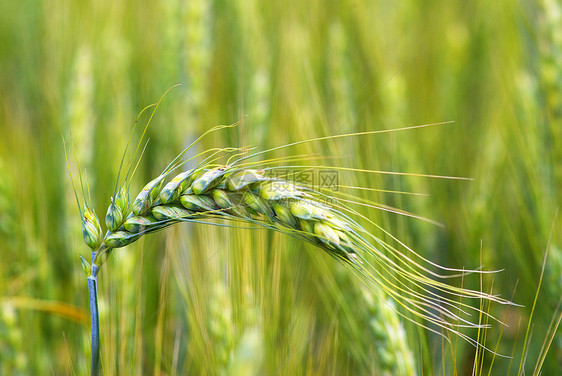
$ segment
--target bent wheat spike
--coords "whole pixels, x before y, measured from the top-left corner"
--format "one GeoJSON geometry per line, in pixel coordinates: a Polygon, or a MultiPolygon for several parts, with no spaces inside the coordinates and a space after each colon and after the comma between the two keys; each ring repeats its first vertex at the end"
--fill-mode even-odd
{"type": "MultiPolygon", "coordinates": [[[[196,179],[194,170],[185,171],[177,175],[164,186],[165,175],[159,176],[146,185],[137,197],[132,207],[132,212],[122,225],[115,229],[111,229],[105,239],[105,247],[110,248],[120,248],[138,240],[143,234],[155,231],[181,221],[200,220],[206,217],[221,218],[228,220],[244,220],[272,228],[278,224],[290,234],[307,240],[338,256],[351,260],[357,257],[351,247],[343,247],[342,244],[350,244],[349,237],[343,232],[351,227],[339,224],[344,219],[338,219],[336,213],[332,213],[328,216],[329,208],[316,204],[305,198],[303,189],[290,182],[266,177],[255,170],[235,171],[234,178],[229,177],[230,167],[225,166],[213,169],[209,169],[196,179]]],[[[109,211],[116,211],[117,206],[111,202],[109,211]]]]}
{"type": "MultiPolygon", "coordinates": [[[[200,165],[195,169],[182,172],[171,178],[167,177],[173,168],[168,167],[164,172],[147,184],[137,196],[132,206],[132,212],[123,218],[128,212],[125,191],[121,191],[110,205],[106,219],[109,230],[103,239],[94,213],[85,210],[84,237],[87,244],[103,253],[133,243],[145,234],[154,232],[180,222],[199,222],[206,223],[213,218],[232,222],[235,227],[245,222],[276,230],[311,243],[321,248],[335,258],[344,261],[369,281],[375,284],[414,317],[420,318],[450,331],[462,326],[480,327],[451,312],[456,297],[483,298],[506,304],[505,300],[479,292],[456,288],[429,277],[427,270],[399,251],[368,232],[351,217],[359,215],[347,205],[351,201],[317,192],[311,187],[301,186],[286,180],[266,176],[263,170],[239,167],[236,162],[230,165],[200,165]],[[368,240],[375,239],[375,246],[368,240]]],[[[461,303],[462,309],[480,311],[465,303],[461,303]]]]}
{"type": "MultiPolygon", "coordinates": [[[[115,192],[107,211],[105,222],[108,229],[104,237],[98,218],[86,204],[83,215],[83,240],[93,250],[92,264],[83,261],[88,277],[95,282],[99,268],[113,249],[124,247],[140,239],[143,235],[155,232],[181,222],[207,223],[231,227],[244,227],[256,225],[283,233],[313,244],[349,267],[363,279],[365,283],[396,302],[398,314],[413,322],[439,334],[435,327],[454,333],[474,344],[478,343],[457,330],[464,327],[475,328],[485,327],[468,319],[489,314],[472,306],[467,299],[485,299],[502,304],[512,304],[496,296],[452,286],[439,280],[451,275],[442,276],[432,271],[433,266],[449,272],[459,272],[459,270],[441,267],[419,256],[417,261],[410,254],[416,255],[412,250],[383,230],[386,235],[410,253],[398,249],[366,230],[359,221],[380,229],[378,225],[354,210],[352,205],[363,205],[362,200],[341,192],[323,190],[319,193],[313,187],[266,175],[266,171],[276,168],[281,159],[272,159],[276,167],[269,167],[266,162],[247,162],[249,158],[264,154],[260,151],[230,163],[231,156],[223,166],[217,163],[228,154],[246,153],[248,149],[232,148],[207,150],[195,157],[203,159],[195,168],[181,172],[175,171],[187,162],[183,157],[193,144],[185,149],[156,177],[139,192],[133,203],[129,205],[130,178],[135,174],[128,172],[121,189],[115,192]]],[[[97,304],[91,298],[91,307],[97,304]]],[[[210,131],[226,127],[221,125],[210,131]]],[[[304,167],[292,167],[297,171],[304,167]]]]}

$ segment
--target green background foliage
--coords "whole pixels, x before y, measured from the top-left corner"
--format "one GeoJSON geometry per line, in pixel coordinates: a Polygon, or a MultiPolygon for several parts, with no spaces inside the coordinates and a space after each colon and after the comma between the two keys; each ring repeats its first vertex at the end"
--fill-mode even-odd
{"type": "MultiPolygon", "coordinates": [[[[92,205],[102,218],[109,203],[130,129],[139,111],[177,82],[183,85],[166,96],[149,130],[150,143],[133,182],[132,196],[187,144],[215,124],[230,124],[248,115],[237,129],[216,133],[199,144],[198,151],[217,146],[253,146],[264,149],[308,138],[453,120],[453,125],[302,145],[271,156],[306,154],[327,157],[310,163],[325,163],[364,169],[470,177],[472,181],[340,172],[339,183],[386,190],[427,193],[427,197],[358,190],[351,193],[440,222],[442,227],[369,207],[359,210],[426,257],[445,266],[505,270],[484,278],[484,287],[522,304],[522,308],[490,307],[489,311],[509,324],[488,329],[486,343],[513,360],[486,355],[479,373],[490,374],[516,374],[523,354],[523,343],[546,249],[548,256],[525,361],[526,373],[533,371],[562,290],[562,220],[555,216],[562,194],[562,9],[557,1],[292,1],[288,2],[175,0],[140,3],[133,1],[16,1],[0,0],[0,374],[87,374],[89,367],[88,293],[78,255],[89,256],[81,236],[81,224],[66,165],[62,137],[73,142],[90,188],[92,205]]],[[[102,362],[105,374],[389,374],[405,372],[393,367],[392,328],[404,329],[416,374],[471,374],[476,349],[452,337],[452,344],[404,322],[403,327],[386,316],[356,277],[317,248],[266,230],[232,230],[185,223],[114,252],[100,273],[102,362]]],[[[543,367],[544,375],[561,373],[562,339],[556,336],[543,367]]],[[[463,280],[464,286],[480,289],[478,277],[463,280]]]]}

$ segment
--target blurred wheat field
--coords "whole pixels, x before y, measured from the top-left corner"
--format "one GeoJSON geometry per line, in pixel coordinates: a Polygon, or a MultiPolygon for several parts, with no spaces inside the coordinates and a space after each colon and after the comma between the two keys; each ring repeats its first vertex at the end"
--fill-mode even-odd
{"type": "MultiPolygon", "coordinates": [[[[422,375],[517,374],[521,360],[526,375],[538,368],[551,321],[558,319],[562,282],[562,219],[556,213],[562,198],[562,5],[554,0],[389,2],[379,1],[289,2],[173,0],[145,3],[121,0],[95,2],[0,0],[0,255],[0,375],[89,374],[89,296],[79,257],[89,253],[81,238],[81,224],[66,165],[62,138],[72,136],[78,161],[87,176],[93,205],[100,216],[106,210],[131,127],[138,113],[176,83],[183,84],[164,99],[148,131],[151,139],[132,185],[132,197],[190,142],[213,126],[243,120],[238,128],[213,134],[197,145],[197,152],[214,147],[251,146],[261,150],[309,138],[448,121],[455,124],[299,145],[271,156],[301,155],[320,156],[315,163],[384,171],[469,177],[473,181],[345,172],[337,173],[340,185],[368,187],[381,191],[350,190],[353,194],[436,221],[443,226],[373,208],[357,210],[432,261],[446,266],[505,271],[485,276],[482,286],[523,307],[490,306],[490,313],[506,322],[506,327],[496,324],[484,334],[487,346],[511,358],[495,357],[455,338],[450,343],[403,320],[353,274],[318,248],[268,230],[244,230],[182,224],[115,251],[99,274],[103,374],[208,375],[372,375],[415,374],[422,375]],[[547,261],[526,347],[525,337],[546,251],[547,261]],[[425,195],[405,195],[386,191],[415,192],[425,195]]],[[[545,376],[562,373],[562,336],[556,334],[541,369],[545,376]]],[[[480,290],[478,276],[450,282],[480,290]]]]}

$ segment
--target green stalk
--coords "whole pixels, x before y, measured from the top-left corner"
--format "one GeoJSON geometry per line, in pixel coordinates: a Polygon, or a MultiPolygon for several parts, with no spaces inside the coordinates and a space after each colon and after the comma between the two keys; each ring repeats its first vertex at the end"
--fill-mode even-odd
{"type": "MultiPolygon", "coordinates": [[[[97,275],[99,268],[96,264],[92,263],[92,270],[91,275],[87,277],[87,281],[89,293],[91,320],[91,375],[96,376],[100,375],[100,346],[99,323],[98,301],[97,286],[97,275]]],[[[95,257],[95,251],[93,254],[93,260],[95,257]]]]}

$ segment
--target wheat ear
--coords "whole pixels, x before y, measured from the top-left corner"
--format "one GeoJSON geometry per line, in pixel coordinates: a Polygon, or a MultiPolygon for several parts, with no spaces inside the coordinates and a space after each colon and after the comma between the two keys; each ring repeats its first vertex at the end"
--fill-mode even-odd
{"type": "MultiPolygon", "coordinates": [[[[155,178],[146,185],[131,204],[129,198],[130,180],[134,174],[133,163],[140,149],[140,141],[130,165],[121,190],[116,188],[105,217],[107,232],[103,235],[100,222],[94,211],[86,204],[83,213],[83,234],[86,244],[92,249],[92,264],[81,258],[88,277],[92,317],[92,374],[100,371],[93,364],[99,361],[99,341],[97,311],[97,274],[100,267],[114,249],[128,245],[145,235],[181,222],[193,222],[235,227],[255,225],[275,230],[314,244],[348,266],[376,290],[394,300],[402,310],[395,311],[404,318],[440,335],[442,330],[456,334],[473,344],[483,346],[470,337],[460,332],[459,328],[480,328],[488,326],[470,322],[471,310],[483,315],[490,315],[467,303],[468,299],[484,299],[502,304],[513,304],[494,295],[452,286],[440,280],[466,271],[442,267],[424,259],[368,218],[355,211],[350,205],[371,205],[366,201],[335,191],[316,191],[313,187],[266,175],[265,171],[281,167],[247,161],[265,153],[308,142],[323,141],[326,137],[302,141],[247,155],[230,162],[236,155],[247,154],[247,150],[234,148],[210,149],[198,155],[206,157],[194,168],[177,174],[171,179],[172,174],[185,164],[184,155],[199,139],[209,133],[229,126],[218,126],[206,132],[183,151],[155,178]],[[361,220],[378,228],[407,251],[399,250],[366,230],[359,224],[361,220]],[[227,153],[235,153],[224,165],[215,163],[227,153]],[[446,275],[436,274],[435,268],[445,271],[446,275]],[[460,296],[464,298],[462,303],[456,302],[460,296]]],[[[338,138],[378,133],[382,130],[357,134],[333,136],[338,138]]],[[[345,171],[379,172],[346,168],[345,171]]],[[[399,129],[426,127],[430,124],[399,129]]],[[[310,168],[308,165],[287,168],[310,168]]],[[[151,117],[158,106],[159,101],[154,107],[151,117]]]]}
{"type": "MultiPolygon", "coordinates": [[[[222,166],[217,168],[199,168],[181,173],[164,186],[162,174],[147,184],[134,201],[129,215],[116,224],[114,212],[123,213],[129,212],[128,205],[121,205],[116,199],[110,206],[107,217],[114,230],[109,232],[97,247],[102,250],[108,250],[125,246],[137,240],[144,234],[154,232],[179,222],[200,222],[215,218],[219,218],[237,222],[243,221],[278,230],[303,239],[317,245],[336,257],[351,261],[357,261],[356,247],[351,240],[353,231],[346,221],[302,187],[297,186],[290,182],[264,176],[264,171],[239,169],[233,166],[222,166]]],[[[91,231],[95,235],[99,233],[97,229],[91,231]]],[[[85,236],[91,245],[90,236],[85,236]]],[[[87,226],[91,227],[91,221],[87,221],[87,226]]]]}
{"type": "MultiPolygon", "coordinates": [[[[98,242],[92,243],[89,236],[84,236],[99,256],[107,255],[114,249],[133,243],[145,234],[155,232],[180,222],[193,222],[238,227],[250,224],[272,229],[309,242],[319,247],[335,258],[352,267],[355,271],[375,284],[415,318],[422,319],[429,325],[434,325],[458,334],[470,342],[474,341],[458,332],[454,328],[465,327],[477,328],[481,326],[466,319],[470,310],[476,310],[466,302],[459,307],[455,301],[457,297],[492,300],[504,304],[510,303],[495,296],[476,291],[457,288],[438,280],[445,277],[434,273],[412,257],[399,251],[367,231],[357,222],[361,219],[369,222],[368,218],[362,217],[338,198],[286,180],[266,176],[265,171],[247,168],[247,163],[240,166],[236,163],[221,165],[205,165],[180,173],[166,183],[168,176],[173,169],[168,168],[147,184],[130,206],[126,199],[127,195],[118,193],[108,209],[106,220],[109,230],[98,242]],[[121,221],[116,222],[115,217],[122,217],[121,221]],[[225,222],[215,222],[222,218],[225,222]]],[[[91,230],[94,237],[102,232],[98,227],[93,231],[95,220],[90,214],[90,220],[84,222],[86,232],[91,230]]],[[[98,267],[106,258],[99,257],[98,267]]]]}

